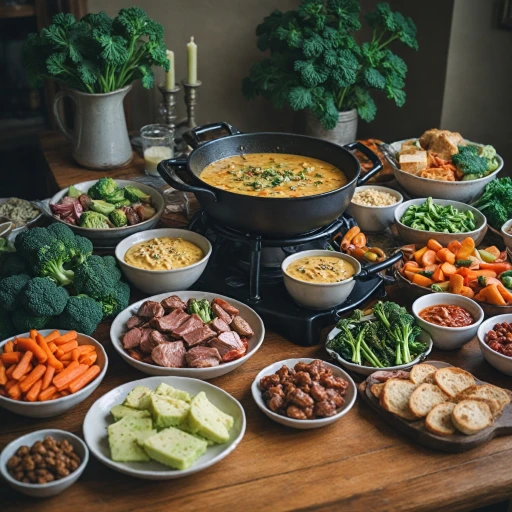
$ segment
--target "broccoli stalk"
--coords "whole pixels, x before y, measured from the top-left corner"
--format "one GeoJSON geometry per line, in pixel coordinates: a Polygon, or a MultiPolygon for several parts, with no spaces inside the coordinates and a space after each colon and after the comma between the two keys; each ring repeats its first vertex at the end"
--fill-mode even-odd
{"type": "Polygon", "coordinates": [[[211,306],[207,299],[195,300],[197,299],[192,299],[189,303],[187,307],[187,312],[190,314],[196,314],[206,323],[207,323],[213,320],[213,314],[211,306]]]}

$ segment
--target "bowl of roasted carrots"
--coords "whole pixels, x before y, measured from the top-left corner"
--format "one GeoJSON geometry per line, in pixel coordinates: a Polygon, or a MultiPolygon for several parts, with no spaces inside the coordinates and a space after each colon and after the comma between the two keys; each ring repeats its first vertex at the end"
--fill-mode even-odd
{"type": "Polygon", "coordinates": [[[106,373],[108,361],[105,351],[101,344],[89,336],[72,331],[47,329],[38,331],[34,330],[15,336],[0,343],[0,406],[10,411],[24,416],[41,418],[54,416],[62,413],[86,399],[98,386],[106,373]]]}
{"type": "Polygon", "coordinates": [[[454,240],[444,246],[434,238],[428,240],[426,245],[409,245],[402,248],[404,259],[396,267],[396,274],[400,282],[404,284],[418,296],[434,292],[447,292],[462,295],[479,303],[487,316],[512,312],[512,265],[507,259],[507,252],[495,246],[485,246],[477,248],[473,239],[467,236],[462,242],[454,240]]]}

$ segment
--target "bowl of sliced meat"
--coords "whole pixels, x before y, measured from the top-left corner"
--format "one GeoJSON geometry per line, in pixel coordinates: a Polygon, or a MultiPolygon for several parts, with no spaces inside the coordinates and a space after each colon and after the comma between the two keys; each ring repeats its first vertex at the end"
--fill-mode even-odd
{"type": "Polygon", "coordinates": [[[191,377],[207,380],[229,373],[247,361],[259,348],[263,342],[265,331],[262,320],[256,312],[244,304],[228,297],[200,291],[179,291],[170,295],[166,293],[153,296],[133,304],[118,315],[112,325],[110,333],[112,344],[121,357],[130,365],[149,375],[165,375],[191,377]]]}

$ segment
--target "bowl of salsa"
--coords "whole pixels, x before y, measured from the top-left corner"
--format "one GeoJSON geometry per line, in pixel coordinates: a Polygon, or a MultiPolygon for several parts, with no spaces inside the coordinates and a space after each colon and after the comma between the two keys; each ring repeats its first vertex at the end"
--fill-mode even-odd
{"type": "Polygon", "coordinates": [[[430,334],[434,347],[444,350],[453,350],[461,347],[473,339],[484,317],[484,313],[481,307],[474,301],[466,297],[447,293],[436,293],[418,298],[413,304],[412,311],[420,327],[430,334]]]}

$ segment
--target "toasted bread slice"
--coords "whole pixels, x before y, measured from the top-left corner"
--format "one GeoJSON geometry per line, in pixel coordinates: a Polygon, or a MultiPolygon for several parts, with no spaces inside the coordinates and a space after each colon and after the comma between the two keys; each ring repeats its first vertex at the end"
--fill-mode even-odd
{"type": "Polygon", "coordinates": [[[409,407],[412,413],[418,418],[424,417],[438,404],[448,401],[449,398],[436,384],[424,383],[418,386],[411,395],[409,402],[409,407]]]}
{"type": "Polygon", "coordinates": [[[483,429],[493,424],[493,416],[489,406],[484,401],[467,399],[458,403],[455,407],[452,413],[452,422],[458,430],[467,435],[474,435],[483,429]]]}
{"type": "Polygon", "coordinates": [[[375,383],[377,384],[373,384],[370,389],[371,393],[377,398],[379,398],[381,394],[383,388],[385,384],[386,383],[375,383]]]}
{"type": "Polygon", "coordinates": [[[452,421],[452,412],[456,405],[454,402],[445,402],[437,405],[429,412],[426,418],[425,423],[426,428],[431,432],[438,435],[444,436],[453,434],[457,431],[452,421]]]}
{"type": "Polygon", "coordinates": [[[388,411],[406,420],[412,420],[417,419],[409,407],[409,400],[411,395],[417,386],[411,380],[397,379],[392,378],[387,380],[380,395],[380,405],[388,411]]]}
{"type": "Polygon", "coordinates": [[[507,406],[510,402],[510,396],[506,391],[499,387],[488,384],[481,385],[475,385],[467,388],[457,395],[456,399],[459,401],[463,399],[473,399],[482,398],[490,401],[491,412],[495,416],[500,414],[505,406],[507,406]]]}
{"type": "Polygon", "coordinates": [[[474,377],[468,372],[459,368],[453,367],[445,367],[447,368],[442,368],[436,371],[435,376],[435,380],[440,389],[448,395],[453,398],[459,393],[470,386],[475,385],[474,377]]]}
{"type": "Polygon", "coordinates": [[[410,380],[419,385],[420,384],[426,381],[426,379],[437,371],[437,368],[431,365],[421,363],[423,364],[418,364],[413,367],[410,372],[410,380]]]}

